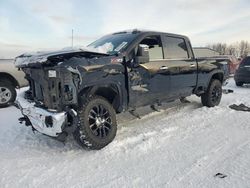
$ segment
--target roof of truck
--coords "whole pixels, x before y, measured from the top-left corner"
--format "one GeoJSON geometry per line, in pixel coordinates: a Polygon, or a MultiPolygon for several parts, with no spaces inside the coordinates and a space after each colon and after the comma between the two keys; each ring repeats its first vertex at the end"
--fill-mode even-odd
{"type": "Polygon", "coordinates": [[[171,33],[163,32],[156,31],[150,30],[145,30],[134,29],[130,30],[126,30],[112,33],[111,35],[124,34],[140,34],[138,33],[145,34],[166,34],[172,36],[180,37],[184,38],[188,38],[188,37],[184,35],[171,33]]]}

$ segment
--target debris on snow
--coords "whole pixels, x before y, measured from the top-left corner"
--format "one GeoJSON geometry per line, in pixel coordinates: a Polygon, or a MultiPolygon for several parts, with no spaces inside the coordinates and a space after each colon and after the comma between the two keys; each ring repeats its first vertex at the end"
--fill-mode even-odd
{"type": "Polygon", "coordinates": [[[218,173],[213,176],[216,177],[217,177],[222,179],[226,177],[227,177],[227,175],[220,173],[218,173]]]}
{"type": "Polygon", "coordinates": [[[231,105],[228,107],[237,111],[245,111],[250,112],[250,107],[247,106],[243,104],[238,105],[235,104],[231,105]]]}
{"type": "Polygon", "coordinates": [[[231,89],[224,89],[221,91],[225,94],[233,93],[235,91],[231,89]]]}

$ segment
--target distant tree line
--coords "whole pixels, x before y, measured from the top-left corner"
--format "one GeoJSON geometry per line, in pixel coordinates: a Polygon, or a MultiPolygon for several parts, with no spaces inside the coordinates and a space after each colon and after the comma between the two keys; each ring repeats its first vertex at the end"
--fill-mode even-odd
{"type": "Polygon", "coordinates": [[[222,43],[217,43],[208,45],[206,46],[214,50],[219,52],[222,55],[233,55],[237,57],[241,57],[242,58],[248,55],[250,55],[250,43],[247,41],[242,40],[242,41],[230,44],[222,43]]]}

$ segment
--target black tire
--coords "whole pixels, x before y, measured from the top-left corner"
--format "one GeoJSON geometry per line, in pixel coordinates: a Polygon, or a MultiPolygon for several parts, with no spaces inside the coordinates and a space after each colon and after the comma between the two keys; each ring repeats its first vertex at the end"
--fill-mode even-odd
{"type": "Polygon", "coordinates": [[[78,112],[79,123],[76,129],[73,134],[75,139],[82,147],[86,149],[97,150],[101,149],[107,145],[112,142],[116,135],[117,129],[116,114],[114,109],[112,105],[104,98],[100,96],[92,96],[82,100],[84,100],[82,106],[78,112]]]}
{"type": "Polygon", "coordinates": [[[203,106],[212,107],[219,105],[220,101],[221,101],[222,93],[222,84],[219,80],[215,79],[211,80],[211,81],[207,90],[206,93],[202,94],[201,97],[201,101],[203,105],[203,106]]]}
{"type": "Polygon", "coordinates": [[[5,80],[1,80],[0,83],[0,108],[2,108],[6,107],[10,105],[12,105],[16,98],[16,91],[14,85],[9,81],[5,80]]]}
{"type": "Polygon", "coordinates": [[[242,82],[236,82],[236,86],[240,86],[239,87],[243,86],[244,83],[242,82]]]}

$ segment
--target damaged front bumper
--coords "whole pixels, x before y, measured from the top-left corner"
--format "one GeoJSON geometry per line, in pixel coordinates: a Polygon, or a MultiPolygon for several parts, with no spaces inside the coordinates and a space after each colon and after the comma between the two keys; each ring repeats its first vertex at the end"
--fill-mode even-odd
{"type": "Polygon", "coordinates": [[[37,107],[36,107],[34,102],[29,102],[29,101],[25,99],[25,91],[21,93],[20,94],[17,100],[17,104],[25,118],[28,118],[28,120],[32,127],[39,132],[45,134],[49,136],[56,137],[61,133],[63,132],[63,128],[65,125],[67,121],[67,113],[65,112],[53,112],[37,107]]]}

